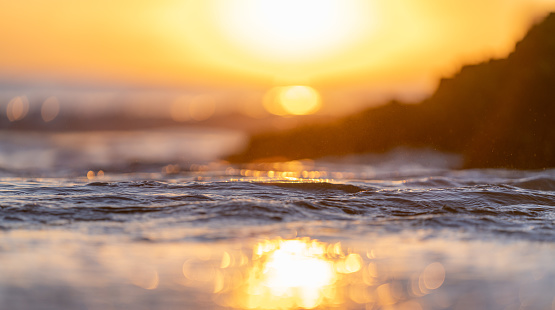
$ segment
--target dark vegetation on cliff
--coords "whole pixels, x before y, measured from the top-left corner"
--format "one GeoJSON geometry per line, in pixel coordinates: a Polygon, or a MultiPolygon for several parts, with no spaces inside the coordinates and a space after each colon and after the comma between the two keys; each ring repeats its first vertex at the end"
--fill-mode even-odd
{"type": "Polygon", "coordinates": [[[466,168],[479,167],[499,167],[529,169],[555,167],[555,13],[551,13],[542,23],[534,26],[522,41],[517,44],[514,52],[507,58],[466,66],[452,78],[442,80],[436,92],[429,98],[418,104],[405,104],[398,102],[391,102],[383,106],[371,108],[333,123],[305,126],[282,132],[265,133],[251,137],[250,143],[245,151],[229,158],[235,162],[244,162],[266,158],[297,159],[356,153],[384,152],[398,146],[425,147],[464,154],[466,168]]]}

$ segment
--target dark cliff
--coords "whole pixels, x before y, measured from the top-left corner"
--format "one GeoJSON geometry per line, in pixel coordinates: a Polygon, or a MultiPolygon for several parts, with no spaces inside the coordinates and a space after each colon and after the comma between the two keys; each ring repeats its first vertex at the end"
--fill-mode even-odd
{"type": "Polygon", "coordinates": [[[463,67],[454,77],[442,80],[436,92],[429,98],[418,104],[407,104],[392,102],[376,108],[372,108],[332,123],[300,127],[283,132],[269,133],[253,136],[248,147],[243,153],[230,157],[231,161],[242,162],[265,158],[297,159],[368,152],[383,152],[397,146],[430,147],[438,150],[462,153],[465,159],[465,167],[499,167],[529,169],[555,167],[555,14],[551,13],[543,22],[532,27],[524,39],[517,44],[513,53],[507,58],[463,67]]]}

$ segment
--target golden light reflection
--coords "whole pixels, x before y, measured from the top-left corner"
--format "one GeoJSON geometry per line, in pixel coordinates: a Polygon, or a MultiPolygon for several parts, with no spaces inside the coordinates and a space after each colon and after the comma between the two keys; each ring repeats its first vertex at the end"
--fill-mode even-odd
{"type": "MultiPolygon", "coordinates": [[[[181,303],[184,309],[250,309],[265,308],[298,309],[302,306],[284,302],[267,306],[259,301],[260,295],[250,297],[249,293],[257,287],[250,282],[258,269],[257,283],[269,283],[265,279],[271,268],[264,265],[278,255],[271,254],[282,251],[284,257],[291,256],[303,260],[298,252],[307,253],[307,260],[316,259],[328,270],[332,266],[333,280],[319,290],[321,301],[313,308],[324,309],[409,310],[470,309],[553,309],[554,303],[551,281],[554,269],[551,263],[553,245],[522,243],[501,243],[482,240],[445,240],[392,236],[355,236],[357,240],[328,243],[306,238],[265,240],[253,243],[245,239],[234,242],[190,242],[156,241],[160,238],[175,239],[193,235],[198,232],[197,228],[191,230],[168,231],[142,230],[143,236],[154,241],[114,242],[106,243],[104,236],[76,234],[65,230],[15,230],[0,235],[3,248],[19,255],[4,255],[0,270],[5,280],[2,284],[22,289],[45,282],[77,288],[83,291],[101,288],[125,293],[125,297],[142,303],[147,292],[142,289],[155,289],[156,302],[167,300],[160,308],[170,308],[181,303]],[[354,271],[360,266],[359,272],[338,273],[338,266],[345,262],[354,271]],[[537,259],[526,263],[518,253],[533,253],[537,259]],[[414,294],[420,278],[428,293],[414,294]],[[94,264],[83,270],[83,260],[94,264]],[[93,248],[82,246],[86,243],[99,244],[93,248]],[[32,247],[26,246],[30,241],[42,245],[32,247]],[[534,277],[535,272],[542,272],[543,278],[534,277]],[[430,259],[441,256],[441,262],[430,259]],[[248,304],[248,298],[257,302],[248,304]]],[[[285,233],[292,236],[299,232],[293,230],[285,233]]],[[[285,296],[274,296],[273,300],[278,301],[285,296]]],[[[296,295],[301,289],[291,288],[296,295]]]]}
{"type": "Polygon", "coordinates": [[[158,288],[160,282],[159,275],[157,270],[149,266],[136,266],[132,273],[130,275],[130,282],[135,285],[144,289],[149,290],[153,290],[158,288]]]}
{"type": "MultiPolygon", "coordinates": [[[[362,258],[356,253],[344,254],[339,244],[330,244],[306,238],[286,240],[280,239],[263,241],[254,246],[252,259],[245,274],[243,283],[233,290],[232,299],[222,302],[229,306],[253,309],[292,309],[301,307],[307,309],[315,308],[323,303],[328,304],[340,303],[340,297],[337,293],[336,283],[341,280],[343,275],[355,273],[361,270],[362,264],[362,258]]],[[[224,252],[220,268],[224,270],[229,270],[233,260],[229,252],[224,252]]],[[[215,291],[222,292],[226,289],[225,279],[230,277],[223,275],[216,279],[215,291]]],[[[249,260],[241,258],[241,262],[245,263],[249,260]]]]}
{"type": "Polygon", "coordinates": [[[231,257],[229,253],[228,252],[224,252],[221,263],[220,268],[226,268],[230,266],[231,262],[231,257]]]}
{"type": "Polygon", "coordinates": [[[202,259],[189,259],[182,264],[182,270],[183,274],[187,280],[193,283],[200,284],[198,283],[208,284],[215,280],[217,271],[215,267],[210,265],[206,263],[206,260],[202,259]]]}
{"type": "Polygon", "coordinates": [[[380,304],[383,305],[387,306],[395,304],[397,301],[392,292],[392,287],[390,283],[386,283],[381,285],[377,287],[376,291],[380,304]]]}
{"type": "MultiPolygon", "coordinates": [[[[317,170],[313,160],[304,159],[306,160],[296,160],[284,162],[258,163],[252,163],[247,165],[242,169],[237,169],[232,167],[228,167],[225,173],[229,176],[240,176],[246,178],[236,179],[231,179],[228,181],[257,181],[261,182],[270,181],[287,181],[310,182],[331,182],[329,177],[335,174],[325,170],[317,170]]],[[[354,179],[354,174],[348,176],[354,179]]]]}
{"type": "Polygon", "coordinates": [[[325,258],[325,248],[322,244],[314,243],[306,243],[299,240],[286,240],[275,244],[259,245],[257,252],[259,265],[251,270],[248,290],[250,306],[256,305],[266,308],[276,303],[280,304],[284,303],[307,308],[312,308],[318,305],[322,297],[321,290],[335,281],[334,264],[325,258]]]}
{"type": "MultiPolygon", "coordinates": [[[[421,310],[427,308],[426,296],[431,294],[445,300],[437,304],[449,305],[450,301],[441,292],[435,293],[444,283],[446,275],[444,266],[438,262],[416,261],[408,265],[400,265],[391,260],[390,253],[376,254],[376,249],[363,250],[360,255],[358,250],[351,248],[344,249],[341,243],[328,243],[308,238],[278,239],[260,241],[253,246],[253,253],[250,259],[241,252],[223,251],[217,268],[202,272],[196,271],[200,278],[213,279],[214,301],[221,306],[245,309],[277,309],[350,308],[353,304],[364,305],[364,309],[410,309],[421,310]]],[[[189,273],[186,278],[193,278],[189,273]]]]}
{"type": "Polygon", "coordinates": [[[426,267],[421,276],[423,284],[427,290],[434,290],[440,287],[443,283],[445,279],[445,270],[442,264],[438,263],[439,262],[434,262],[426,267]]]}

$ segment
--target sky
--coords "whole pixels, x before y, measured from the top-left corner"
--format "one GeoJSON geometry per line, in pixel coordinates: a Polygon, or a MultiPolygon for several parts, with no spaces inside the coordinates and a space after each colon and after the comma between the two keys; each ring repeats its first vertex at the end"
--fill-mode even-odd
{"type": "Polygon", "coordinates": [[[440,77],[452,75],[464,64],[507,56],[533,23],[555,9],[555,0],[229,0],[17,0],[0,0],[0,85],[48,85],[52,87],[117,87],[227,90],[264,91],[276,86],[307,85],[332,96],[378,96],[382,94],[405,96],[430,94],[440,77]]]}

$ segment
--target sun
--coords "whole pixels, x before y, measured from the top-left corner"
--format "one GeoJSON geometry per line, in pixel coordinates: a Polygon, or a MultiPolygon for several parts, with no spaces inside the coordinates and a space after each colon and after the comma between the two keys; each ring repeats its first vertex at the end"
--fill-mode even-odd
{"type": "Polygon", "coordinates": [[[232,43],[251,52],[254,56],[272,58],[272,60],[291,62],[297,60],[305,61],[316,57],[328,55],[350,42],[357,33],[364,18],[364,1],[358,0],[242,0],[226,1],[218,2],[219,14],[218,19],[222,30],[232,43]]]}
{"type": "Polygon", "coordinates": [[[305,115],[312,114],[320,110],[322,104],[320,94],[313,87],[298,85],[288,86],[275,87],[268,91],[264,99],[264,107],[271,113],[277,115],[305,115]]]}

